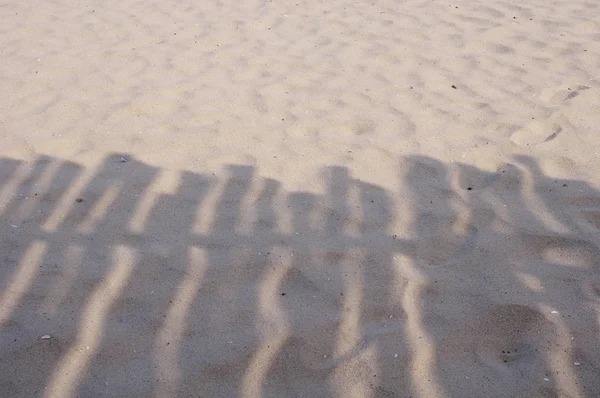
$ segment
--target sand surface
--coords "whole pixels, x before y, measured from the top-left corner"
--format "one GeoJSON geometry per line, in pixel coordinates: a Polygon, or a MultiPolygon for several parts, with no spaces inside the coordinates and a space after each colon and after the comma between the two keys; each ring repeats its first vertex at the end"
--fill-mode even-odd
{"type": "Polygon", "coordinates": [[[0,397],[600,397],[600,4],[595,0],[419,0],[67,1],[0,1],[0,397]]]}

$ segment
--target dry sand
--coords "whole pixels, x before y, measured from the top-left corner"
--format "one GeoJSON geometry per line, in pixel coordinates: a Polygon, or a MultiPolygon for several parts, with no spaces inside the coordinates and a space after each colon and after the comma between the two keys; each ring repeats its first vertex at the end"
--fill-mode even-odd
{"type": "Polygon", "coordinates": [[[600,397],[600,4],[596,0],[328,1],[38,1],[3,0],[0,4],[0,391],[2,397],[496,397],[600,397]]]}

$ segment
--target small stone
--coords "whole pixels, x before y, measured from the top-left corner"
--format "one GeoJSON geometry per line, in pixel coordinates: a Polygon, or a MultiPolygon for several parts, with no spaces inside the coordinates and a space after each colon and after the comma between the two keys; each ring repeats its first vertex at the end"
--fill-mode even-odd
{"type": "Polygon", "coordinates": [[[41,340],[46,340],[51,339],[51,336],[49,335],[43,335],[42,337],[41,335],[41,340]]]}
{"type": "Polygon", "coordinates": [[[126,157],[121,157],[120,160],[121,163],[125,163],[129,161],[126,157]]]}
{"type": "Polygon", "coordinates": [[[77,203],[81,203],[85,200],[82,198],[77,198],[76,201],[77,203]]]}
{"type": "Polygon", "coordinates": [[[574,364],[573,362],[574,366],[579,366],[582,364],[579,362],[574,362],[574,364]]]}
{"type": "Polygon", "coordinates": [[[451,87],[454,89],[457,89],[457,86],[453,84],[451,87]]]}

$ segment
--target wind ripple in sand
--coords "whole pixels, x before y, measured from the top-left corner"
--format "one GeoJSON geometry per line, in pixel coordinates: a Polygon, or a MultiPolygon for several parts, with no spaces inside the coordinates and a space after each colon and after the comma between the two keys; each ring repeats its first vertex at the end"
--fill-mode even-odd
{"type": "Polygon", "coordinates": [[[391,396],[500,395],[598,396],[598,241],[600,205],[597,192],[599,103],[599,4],[587,0],[461,1],[455,4],[423,0],[365,2],[341,0],[312,2],[128,0],[118,3],[5,2],[0,7],[0,140],[0,255],[1,389],[7,396],[42,396],[45,387],[59,395],[149,396],[158,395],[391,396]],[[132,264],[118,262],[117,247],[131,254],[132,264]],[[118,162],[123,150],[132,153],[127,163],[118,162]]]}

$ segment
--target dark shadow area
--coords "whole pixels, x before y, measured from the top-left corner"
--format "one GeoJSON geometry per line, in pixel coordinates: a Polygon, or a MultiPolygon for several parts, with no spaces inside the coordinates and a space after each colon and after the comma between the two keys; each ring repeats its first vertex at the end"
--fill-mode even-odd
{"type": "Polygon", "coordinates": [[[211,173],[169,172],[117,154],[106,158],[96,171],[46,156],[29,162],[0,158],[0,395],[13,397],[138,396],[390,397],[477,396],[482,390],[491,397],[599,396],[600,338],[600,192],[584,181],[554,179],[544,174],[534,159],[522,156],[492,172],[467,165],[449,165],[432,158],[415,156],[400,160],[397,192],[354,178],[348,168],[336,166],[323,170],[324,193],[285,191],[284,181],[262,177],[252,166],[227,166],[224,179],[211,173]]]}

